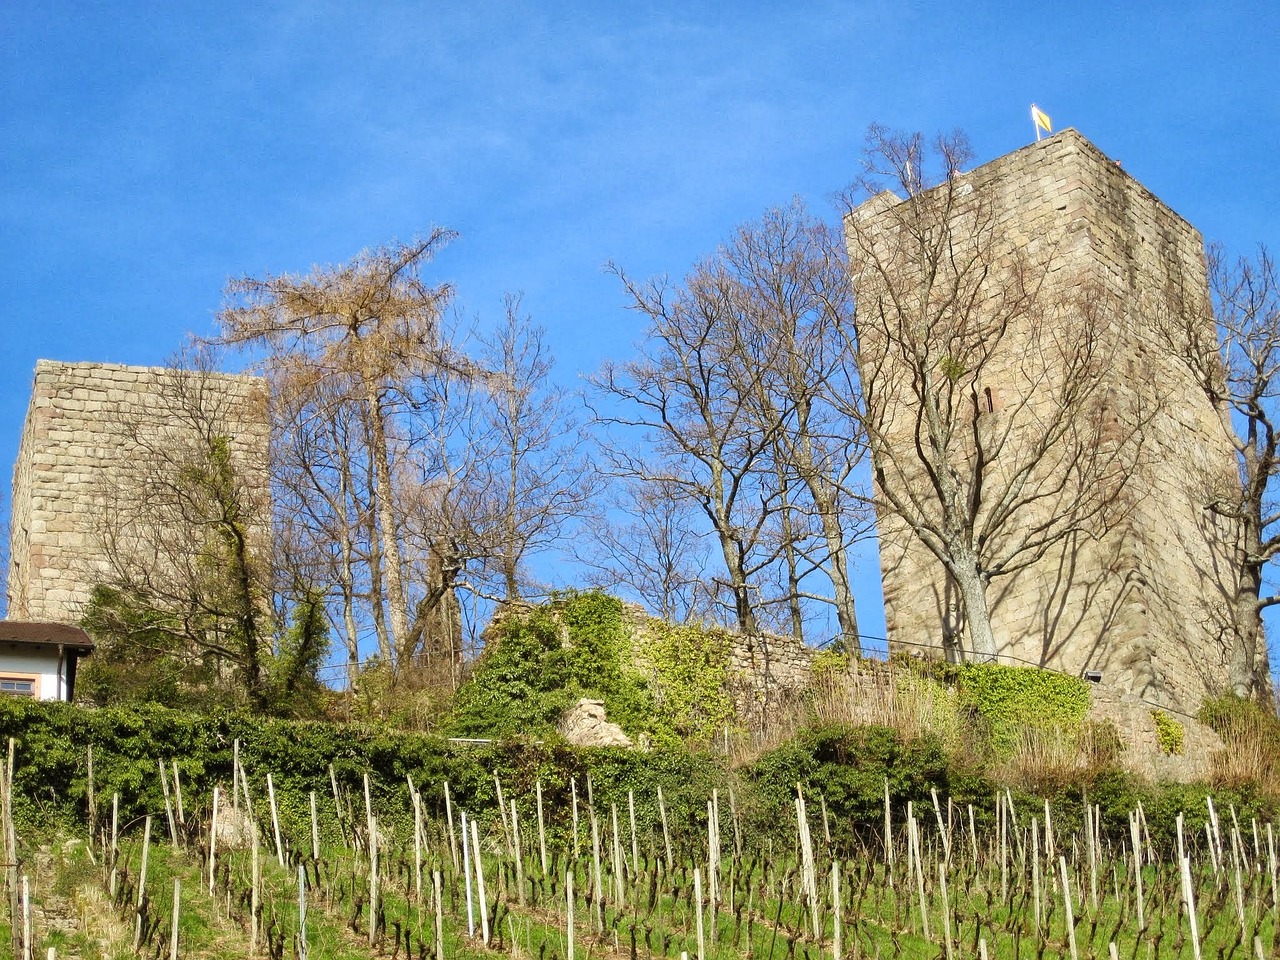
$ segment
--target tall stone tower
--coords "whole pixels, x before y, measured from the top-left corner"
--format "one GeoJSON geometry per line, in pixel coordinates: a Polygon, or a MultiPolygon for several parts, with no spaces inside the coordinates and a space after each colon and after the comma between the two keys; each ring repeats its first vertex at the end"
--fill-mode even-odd
{"type": "MultiPolygon", "coordinates": [[[[1067,130],[962,174],[909,200],[884,192],[850,213],[845,224],[860,312],[904,296],[939,300],[937,312],[919,314],[923,324],[969,324],[973,329],[944,332],[950,345],[913,373],[892,334],[859,327],[863,389],[883,413],[883,451],[875,459],[879,499],[925,510],[945,496],[972,496],[981,529],[972,537],[992,554],[1015,557],[985,588],[995,646],[1003,662],[1041,665],[1076,675],[1099,670],[1106,685],[1183,710],[1194,710],[1206,693],[1226,689],[1235,530],[1205,509],[1216,486],[1232,483],[1235,467],[1226,424],[1167,345],[1160,329],[1171,321],[1212,324],[1200,234],[1076,131],[1067,130]],[[958,469],[929,472],[920,390],[934,391],[955,418],[958,469]],[[1053,424],[1069,398],[1068,378],[1093,384],[1075,422],[1066,430],[1053,424]],[[1009,523],[989,522],[1008,489],[1027,500],[1009,523]],[[958,473],[978,474],[974,458],[989,455],[987,488],[956,486],[958,473]],[[941,292],[929,269],[939,266],[971,275],[941,292]],[[938,263],[925,264],[909,250],[938,249],[938,263]],[[1078,522],[1047,526],[1064,510],[1076,510],[1078,522]],[[1040,444],[1034,465],[1017,459],[1040,444]]],[[[878,521],[889,642],[899,648],[964,657],[963,591],[898,509],[884,509],[878,521]]],[[[903,336],[934,337],[939,330],[898,328],[903,336]]],[[[890,309],[912,311],[900,298],[890,309]]],[[[1258,670],[1266,676],[1264,644],[1258,670]]]]}
{"type": "MultiPolygon", "coordinates": [[[[163,459],[172,465],[184,445],[201,436],[227,436],[232,461],[243,468],[262,508],[267,504],[268,425],[264,385],[259,378],[160,368],[38,360],[32,393],[13,476],[7,614],[12,618],[77,624],[92,589],[110,574],[107,543],[116,556],[144,570],[162,562],[164,539],[190,535],[186,530],[149,528],[150,506],[132,496],[163,459]]],[[[265,537],[269,522],[264,508],[256,527],[265,537]]]]}

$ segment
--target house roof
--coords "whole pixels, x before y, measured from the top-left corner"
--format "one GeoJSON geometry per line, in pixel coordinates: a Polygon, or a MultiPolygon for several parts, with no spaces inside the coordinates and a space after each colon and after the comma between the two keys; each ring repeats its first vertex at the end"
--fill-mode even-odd
{"type": "Polygon", "coordinates": [[[0,644],[61,645],[83,655],[91,653],[95,646],[94,642],[82,629],[60,623],[0,620],[0,644]]]}

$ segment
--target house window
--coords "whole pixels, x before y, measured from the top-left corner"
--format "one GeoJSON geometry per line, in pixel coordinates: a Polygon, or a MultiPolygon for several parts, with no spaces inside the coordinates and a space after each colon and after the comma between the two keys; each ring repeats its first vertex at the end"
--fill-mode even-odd
{"type": "Polygon", "coordinates": [[[35,678],[0,677],[0,693],[13,696],[35,698],[37,691],[37,687],[35,678]]]}

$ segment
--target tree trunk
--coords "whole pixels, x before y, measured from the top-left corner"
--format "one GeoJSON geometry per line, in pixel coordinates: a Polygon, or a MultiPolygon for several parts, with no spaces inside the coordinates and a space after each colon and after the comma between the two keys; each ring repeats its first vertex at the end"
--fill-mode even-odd
{"type": "Polygon", "coordinates": [[[1262,627],[1259,606],[1259,597],[1261,590],[1261,571],[1252,565],[1248,565],[1242,571],[1233,604],[1233,634],[1229,653],[1228,676],[1232,691],[1237,697],[1252,698],[1259,693],[1257,666],[1258,642],[1262,627]]]}
{"type": "Polygon", "coordinates": [[[229,519],[224,522],[225,531],[232,543],[232,585],[234,592],[234,618],[238,624],[242,654],[241,668],[247,695],[255,711],[262,712],[267,706],[262,668],[257,606],[247,542],[243,532],[235,521],[229,519]]]}
{"type": "Polygon", "coordinates": [[[750,601],[749,588],[744,571],[739,543],[733,536],[727,524],[717,521],[716,528],[729,580],[729,585],[734,597],[735,615],[740,633],[750,636],[759,635],[759,630],[753,607],[750,601]]]}
{"type": "Polygon", "coordinates": [[[338,578],[342,599],[342,612],[345,634],[344,640],[347,651],[347,687],[348,695],[354,688],[359,670],[359,631],[355,614],[355,545],[352,534],[352,527],[347,521],[349,504],[353,501],[353,483],[348,452],[342,451],[339,463],[339,495],[334,510],[340,541],[340,562],[338,578]]]}
{"type": "Polygon", "coordinates": [[[385,412],[380,392],[381,384],[371,376],[366,376],[366,408],[370,438],[370,453],[375,473],[375,490],[378,533],[385,562],[385,577],[392,646],[397,666],[401,659],[406,659],[413,653],[408,648],[410,633],[406,596],[403,581],[403,563],[399,546],[388,445],[385,427],[385,412]]]}
{"type": "Polygon", "coordinates": [[[366,521],[368,529],[369,604],[379,648],[379,656],[388,667],[394,667],[394,660],[392,644],[386,621],[386,608],[383,593],[383,563],[379,537],[374,518],[369,516],[366,521]]]}
{"type": "Polygon", "coordinates": [[[739,632],[745,635],[754,636],[760,633],[753,606],[750,601],[749,588],[744,571],[738,543],[728,531],[722,530],[718,534],[730,581],[730,587],[734,597],[735,613],[739,632]]]}
{"type": "Polygon", "coordinates": [[[966,626],[975,659],[981,662],[995,662],[997,657],[997,647],[991,627],[989,610],[986,594],[986,586],[978,570],[976,558],[962,554],[952,560],[951,570],[964,602],[966,626]]]}
{"type": "Polygon", "coordinates": [[[352,689],[357,679],[359,668],[359,635],[354,608],[354,587],[352,581],[349,556],[344,548],[343,571],[340,582],[342,614],[344,629],[344,643],[347,653],[347,678],[348,692],[352,689]]]}
{"type": "Polygon", "coordinates": [[[724,483],[722,471],[718,466],[713,466],[709,493],[703,501],[702,505],[717,534],[734,598],[735,611],[739,632],[745,635],[754,636],[760,633],[750,600],[743,559],[740,539],[734,535],[733,524],[724,503],[724,483]]]}
{"type": "Polygon", "coordinates": [[[801,602],[801,583],[794,530],[791,520],[792,509],[786,489],[786,479],[780,466],[777,472],[780,494],[780,520],[787,574],[788,596],[788,606],[792,636],[803,643],[804,635],[803,609],[801,602]]]}
{"type": "Polygon", "coordinates": [[[808,416],[803,419],[806,427],[794,449],[795,466],[806,484],[820,520],[828,554],[827,573],[833,587],[833,600],[841,632],[843,650],[861,657],[862,653],[854,598],[849,578],[844,526],[839,515],[831,481],[816,468],[813,453],[813,442],[807,431],[808,416]]]}
{"type": "Polygon", "coordinates": [[[844,541],[844,529],[825,484],[817,481],[816,477],[809,482],[810,493],[820,518],[828,553],[827,573],[833,588],[833,599],[841,632],[844,651],[860,657],[862,652],[854,598],[849,579],[847,553],[844,541]]]}
{"type": "Polygon", "coordinates": [[[509,602],[519,599],[517,529],[519,458],[519,439],[514,438],[509,452],[506,514],[504,518],[505,538],[502,554],[502,563],[506,594],[504,599],[509,602]]]}

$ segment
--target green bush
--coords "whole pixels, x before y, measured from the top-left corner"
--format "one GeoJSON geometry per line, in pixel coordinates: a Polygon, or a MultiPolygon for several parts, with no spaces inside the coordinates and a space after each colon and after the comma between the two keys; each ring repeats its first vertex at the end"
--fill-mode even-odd
{"type": "Polygon", "coordinates": [[[930,789],[936,789],[941,797],[951,793],[949,760],[940,740],[932,737],[909,741],[890,727],[833,725],[804,731],[790,742],[765,755],[742,772],[751,789],[747,828],[762,834],[772,834],[785,824],[796,825],[793,805],[797,784],[804,790],[814,813],[824,797],[836,832],[847,842],[863,828],[882,825],[885,783],[887,778],[892,806],[900,817],[908,802],[931,803],[930,789]]]}
{"type": "MultiPolygon", "coordinates": [[[[495,773],[527,823],[533,821],[535,785],[541,779],[551,835],[567,837],[575,788],[584,822],[589,789],[599,815],[607,818],[614,803],[623,819],[633,796],[641,832],[658,839],[657,787],[661,786],[676,848],[691,851],[705,841],[707,797],[719,789],[723,817],[735,803],[749,841],[793,830],[795,785],[803,787],[817,829],[821,799],[826,801],[834,840],[849,855],[880,835],[886,777],[896,823],[912,801],[920,817],[932,817],[931,788],[961,809],[972,803],[978,825],[990,825],[998,786],[981,766],[963,766],[937,738],[908,739],[892,728],[832,726],[809,730],[731,775],[717,755],[680,750],[576,749],[554,739],[513,738],[482,745],[459,745],[438,737],[359,726],[267,719],[238,713],[214,718],[149,705],[100,709],[0,698],[0,738],[15,739],[15,812],[21,832],[61,826],[80,832],[87,816],[87,748],[92,744],[99,824],[108,821],[112,794],[120,794],[121,824],[134,824],[148,813],[163,819],[164,802],[155,762],[179,765],[187,811],[206,817],[213,785],[230,787],[233,744],[236,739],[260,815],[265,816],[265,775],[272,773],[285,834],[304,844],[309,830],[309,792],[316,791],[322,834],[333,840],[340,830],[329,782],[329,766],[357,822],[362,820],[363,776],[368,773],[375,810],[386,829],[405,837],[412,822],[407,778],[421,790],[429,815],[443,817],[446,780],[455,806],[483,819],[496,819],[495,773]]],[[[1129,811],[1142,802],[1153,841],[1167,851],[1174,842],[1176,814],[1184,811],[1186,828],[1193,836],[1203,832],[1208,788],[1205,784],[1149,786],[1122,772],[1104,768],[1049,792],[1055,823],[1069,830],[1081,822],[1085,801],[1101,805],[1103,831],[1115,841],[1127,836],[1129,811]]],[[[1212,791],[1224,821],[1233,806],[1241,823],[1277,821],[1276,800],[1249,785],[1212,791]]],[[[1019,818],[1043,809],[1044,797],[1011,791],[1019,818]]]]}
{"type": "Polygon", "coordinates": [[[580,691],[573,688],[555,622],[545,612],[537,611],[527,617],[509,616],[496,625],[496,640],[490,640],[470,680],[460,689],[448,724],[452,732],[461,737],[510,737],[525,731],[534,737],[553,734],[558,716],[580,691]]]}
{"type": "Polygon", "coordinates": [[[402,733],[369,727],[270,719],[241,714],[215,717],[185,713],[151,705],[100,709],[0,698],[0,737],[15,739],[15,815],[25,828],[82,825],[88,817],[87,748],[93,747],[94,785],[101,824],[109,816],[112,794],[119,793],[121,822],[126,825],[148,814],[164,816],[164,800],[156,763],[178,764],[187,811],[207,811],[215,783],[229,790],[235,740],[257,805],[266,806],[265,775],[272,775],[284,830],[297,838],[309,832],[310,791],[316,791],[322,832],[336,838],[338,827],[329,777],[330,764],[339,788],[348,795],[357,821],[362,818],[363,777],[368,773],[375,810],[388,829],[403,831],[412,823],[407,778],[421,790],[429,812],[443,816],[445,780],[455,805],[478,815],[496,816],[495,773],[501,781],[507,800],[515,799],[530,818],[537,780],[544,781],[544,807],[553,832],[568,830],[573,782],[585,811],[588,776],[598,804],[616,803],[626,813],[629,790],[634,790],[640,822],[657,822],[656,787],[662,785],[673,824],[693,821],[712,788],[725,786],[725,770],[716,757],[682,751],[578,750],[559,742],[514,738],[485,745],[456,744],[438,736],[402,733]]]}

